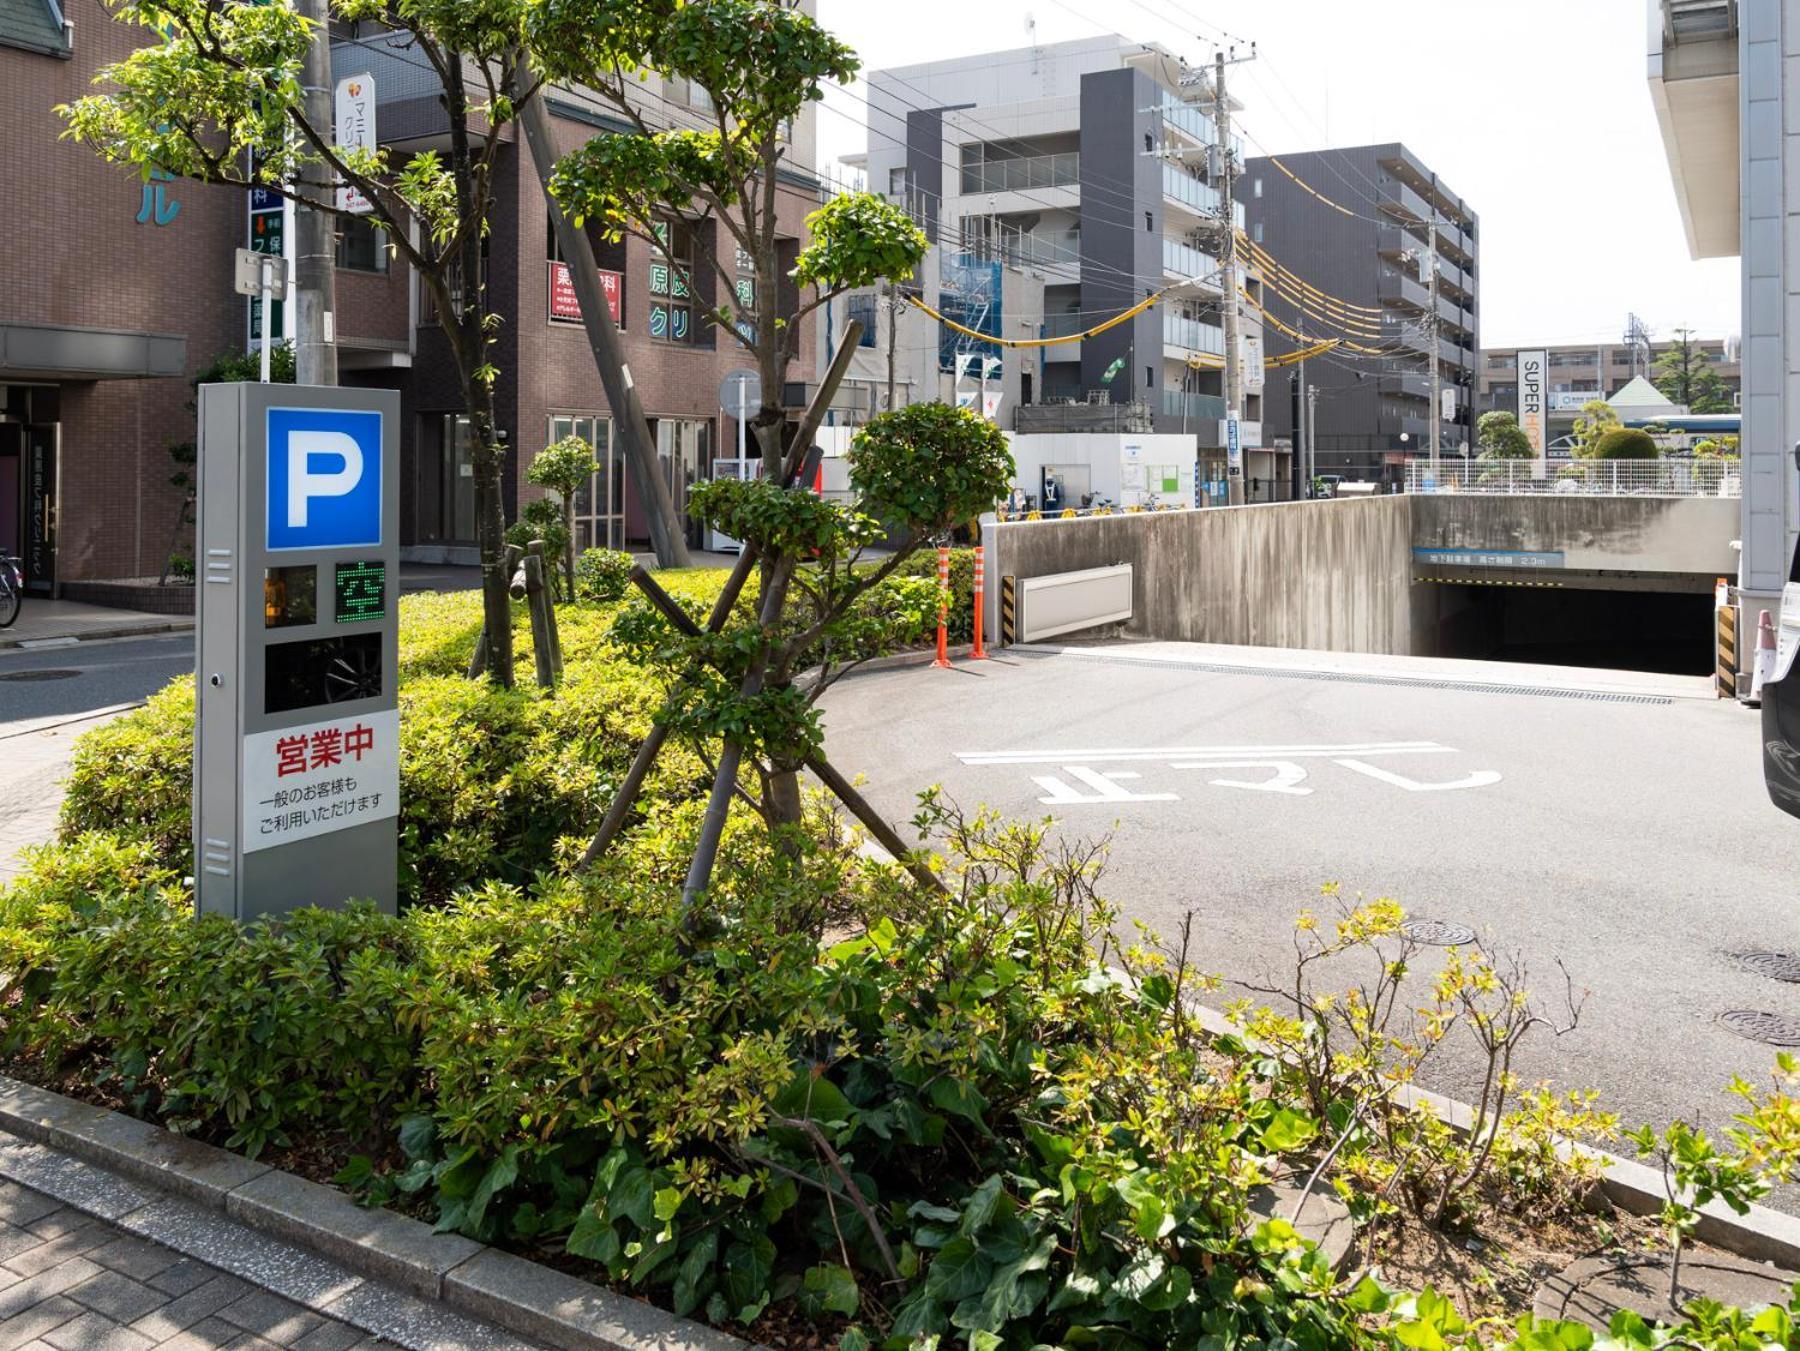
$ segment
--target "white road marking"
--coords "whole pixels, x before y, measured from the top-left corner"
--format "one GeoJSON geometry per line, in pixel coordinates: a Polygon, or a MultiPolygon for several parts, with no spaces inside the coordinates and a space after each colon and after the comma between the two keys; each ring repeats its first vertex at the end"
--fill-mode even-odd
{"type": "Polygon", "coordinates": [[[1246,757],[1278,755],[1335,756],[1363,754],[1380,755],[1410,752],[1438,752],[1450,749],[1429,741],[1383,743],[1321,744],[1056,750],[1038,751],[956,752],[955,757],[967,765],[1028,764],[1063,764],[1089,762],[1164,761],[1179,759],[1241,759],[1246,757]]]}
{"type": "Polygon", "coordinates": [[[1433,792],[1458,790],[1490,786],[1501,781],[1503,775],[1494,771],[1476,771],[1459,780],[1437,783],[1422,783],[1351,758],[1334,760],[1339,765],[1383,782],[1414,792],[1433,792]]]}
{"type": "Polygon", "coordinates": [[[1093,795],[1085,795],[1063,780],[1053,775],[1033,776],[1033,781],[1052,795],[1039,798],[1040,802],[1049,805],[1092,804],[1102,803],[1180,801],[1176,794],[1135,794],[1122,786],[1117,780],[1135,780],[1142,776],[1134,771],[1116,771],[1105,773],[1082,766],[1064,766],[1064,772],[1079,780],[1093,790],[1093,795]]]}
{"type": "Polygon", "coordinates": [[[1314,789],[1300,786],[1307,777],[1305,768],[1291,760],[1266,760],[1231,762],[1181,762],[1172,764],[1170,768],[1211,770],[1234,769],[1266,769],[1274,771],[1274,777],[1260,782],[1223,778],[1208,780],[1212,785],[1301,796],[1311,795],[1314,789]]]}
{"type": "Polygon", "coordinates": [[[1325,745],[1141,748],[1053,752],[1033,751],[956,752],[956,756],[966,767],[1055,764],[1061,774],[1032,775],[1032,782],[1049,795],[1038,798],[1045,805],[1103,804],[1181,801],[1178,794],[1134,792],[1123,781],[1141,779],[1139,771],[1094,768],[1120,762],[1159,762],[1170,769],[1191,771],[1264,770],[1271,776],[1261,780],[1220,777],[1207,780],[1212,786],[1304,797],[1316,792],[1300,760],[1326,759],[1353,772],[1408,792],[1443,792],[1491,786],[1503,780],[1499,771],[1479,770],[1459,778],[1435,783],[1414,779],[1366,762],[1369,757],[1457,754],[1455,748],[1427,741],[1325,745]]]}

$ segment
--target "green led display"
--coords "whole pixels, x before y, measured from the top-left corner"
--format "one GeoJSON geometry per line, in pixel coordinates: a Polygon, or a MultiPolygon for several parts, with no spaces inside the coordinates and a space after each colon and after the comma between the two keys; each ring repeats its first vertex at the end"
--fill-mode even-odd
{"type": "Polygon", "coordinates": [[[337,563],[335,572],[336,618],[338,623],[378,620],[385,617],[386,582],[384,562],[379,561],[337,563]]]}

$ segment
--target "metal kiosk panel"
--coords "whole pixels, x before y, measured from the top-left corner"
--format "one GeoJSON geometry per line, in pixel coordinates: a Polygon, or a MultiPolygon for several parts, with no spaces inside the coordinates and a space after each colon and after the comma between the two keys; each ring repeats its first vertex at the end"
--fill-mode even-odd
{"type": "Polygon", "coordinates": [[[309,905],[332,907],[367,899],[389,914],[395,910],[399,779],[399,717],[397,704],[399,395],[395,391],[239,383],[202,386],[199,392],[199,572],[194,810],[197,909],[247,921],[309,905]]]}

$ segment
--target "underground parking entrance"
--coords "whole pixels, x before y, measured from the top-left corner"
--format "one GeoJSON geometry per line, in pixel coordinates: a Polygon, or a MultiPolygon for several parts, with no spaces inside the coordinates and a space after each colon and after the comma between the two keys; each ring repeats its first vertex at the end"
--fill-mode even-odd
{"type": "Polygon", "coordinates": [[[1474,571],[1443,569],[1441,575],[1415,578],[1428,610],[1435,612],[1436,656],[1701,676],[1714,672],[1714,578],[1694,576],[1648,576],[1614,573],[1561,573],[1552,580],[1541,575],[1465,575],[1474,571]]]}

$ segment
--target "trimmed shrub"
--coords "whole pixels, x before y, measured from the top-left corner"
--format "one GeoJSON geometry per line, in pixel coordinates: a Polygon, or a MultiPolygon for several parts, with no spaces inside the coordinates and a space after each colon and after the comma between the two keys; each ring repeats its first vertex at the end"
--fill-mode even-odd
{"type": "MultiPolygon", "coordinates": [[[[402,623],[400,893],[403,904],[442,901],[459,887],[491,881],[524,882],[555,863],[560,840],[584,840],[596,828],[663,695],[654,678],[625,659],[608,637],[614,611],[572,607],[562,614],[567,673],[553,697],[524,688],[509,691],[461,675],[480,625],[479,593],[405,598],[402,623]]],[[[192,678],[184,676],[134,711],[86,735],[78,745],[59,828],[64,841],[102,830],[120,842],[141,843],[178,874],[191,871],[192,678]]],[[[644,811],[667,798],[682,799],[704,781],[697,759],[672,745],[647,782],[644,811]]],[[[717,573],[687,574],[685,590],[716,591],[717,573]]]]}
{"type": "Polygon", "coordinates": [[[1606,460],[1654,460],[1660,458],[1660,450],[1654,438],[1647,432],[1641,429],[1620,427],[1607,431],[1600,436],[1595,447],[1594,458],[1606,460]]]}
{"type": "Polygon", "coordinates": [[[612,604],[622,599],[630,587],[629,575],[635,561],[631,554],[617,550],[595,548],[585,550],[578,556],[575,567],[576,596],[579,600],[612,604]]]}

